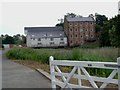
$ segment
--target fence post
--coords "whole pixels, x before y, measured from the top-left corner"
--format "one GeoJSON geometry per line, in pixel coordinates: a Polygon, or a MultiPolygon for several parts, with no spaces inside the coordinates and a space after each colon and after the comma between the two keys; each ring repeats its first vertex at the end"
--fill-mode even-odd
{"type": "Polygon", "coordinates": [[[52,73],[55,72],[54,66],[55,68],[55,66],[50,63],[54,60],[54,57],[52,56],[49,57],[50,67],[51,79],[52,86],[53,90],[56,88],[56,84],[54,83],[55,79],[55,75],[52,73]]]}
{"type": "MultiPolygon", "coordinates": [[[[118,90],[120,90],[120,67],[118,67],[118,90]]],[[[117,57],[118,66],[120,66],[120,56],[118,59],[117,57]]]]}

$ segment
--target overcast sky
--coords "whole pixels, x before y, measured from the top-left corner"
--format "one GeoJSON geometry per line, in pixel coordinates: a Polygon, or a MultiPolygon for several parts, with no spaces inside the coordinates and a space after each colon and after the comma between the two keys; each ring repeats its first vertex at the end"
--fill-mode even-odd
{"type": "Polygon", "coordinates": [[[89,14],[93,14],[97,13],[106,15],[107,17],[111,18],[118,14],[118,5],[117,1],[113,2],[5,2],[1,3],[2,7],[2,24],[0,26],[0,34],[7,34],[11,35],[20,34],[24,34],[24,27],[27,26],[55,26],[56,23],[58,23],[58,19],[63,17],[66,13],[75,13],[84,16],[88,16],[89,14]]]}

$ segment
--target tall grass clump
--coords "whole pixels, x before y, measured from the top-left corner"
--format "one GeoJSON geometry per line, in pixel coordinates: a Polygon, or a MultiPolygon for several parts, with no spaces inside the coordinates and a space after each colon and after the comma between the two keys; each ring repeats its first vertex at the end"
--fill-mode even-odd
{"type": "Polygon", "coordinates": [[[6,53],[6,55],[9,59],[20,60],[30,60],[39,61],[43,63],[48,63],[49,54],[45,52],[41,53],[40,53],[37,51],[33,49],[29,48],[14,48],[10,50],[6,53]]]}
{"type": "Polygon", "coordinates": [[[116,62],[117,58],[117,48],[99,48],[91,49],[87,48],[87,49],[82,48],[66,49],[40,49],[24,48],[14,48],[10,50],[6,53],[6,55],[9,59],[24,60],[30,60],[39,61],[43,63],[48,63],[49,61],[49,56],[53,56],[55,60],[72,60],[87,61],[95,61],[110,62],[108,61],[112,62],[116,62]]]}
{"type": "Polygon", "coordinates": [[[72,60],[82,60],[83,58],[83,53],[79,50],[81,49],[76,48],[72,50],[72,60]]]}

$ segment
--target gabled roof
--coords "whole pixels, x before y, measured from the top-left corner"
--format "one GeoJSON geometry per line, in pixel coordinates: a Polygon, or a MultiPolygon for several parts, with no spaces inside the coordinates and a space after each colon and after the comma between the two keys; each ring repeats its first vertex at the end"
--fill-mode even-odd
{"type": "Polygon", "coordinates": [[[67,21],[71,22],[80,21],[93,21],[95,20],[91,17],[68,17],[70,16],[66,17],[67,21]]]}
{"type": "Polygon", "coordinates": [[[27,32],[45,32],[58,31],[62,31],[64,29],[62,27],[59,26],[55,27],[25,27],[24,29],[29,31],[27,32]]]}
{"type": "Polygon", "coordinates": [[[56,26],[58,27],[25,27],[25,30],[27,30],[27,34],[32,37],[38,38],[43,37],[65,37],[65,35],[62,27],[56,26]]]}

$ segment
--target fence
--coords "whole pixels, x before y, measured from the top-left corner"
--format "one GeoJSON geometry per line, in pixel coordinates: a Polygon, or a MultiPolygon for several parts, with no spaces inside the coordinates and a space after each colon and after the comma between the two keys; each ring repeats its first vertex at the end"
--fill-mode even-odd
{"type": "Polygon", "coordinates": [[[111,83],[112,84],[117,84],[119,89],[120,90],[120,58],[117,59],[117,63],[113,62],[100,62],[84,61],[76,61],[60,60],[54,60],[54,59],[51,55],[49,59],[50,61],[50,68],[51,76],[52,88],[56,88],[57,85],[61,87],[62,88],[72,88],[70,89],[75,88],[106,88],[107,85],[111,83]],[[107,78],[103,77],[91,76],[86,69],[87,68],[92,68],[107,69],[111,69],[112,71],[108,77],[107,78]],[[66,73],[62,72],[62,69],[61,71],[60,66],[71,66],[73,67],[70,73],[66,73]],[[77,79],[78,84],[74,84],[70,83],[70,79],[73,78],[77,79]],[[81,81],[86,80],[92,85],[90,86],[86,86],[82,84],[83,82],[81,81]],[[101,82],[102,84],[99,86],[95,83],[97,82],[101,82]],[[118,79],[114,79],[114,78],[117,73],[118,73],[118,79]],[[61,77],[62,80],[61,80],[56,77],[61,77]]]}

